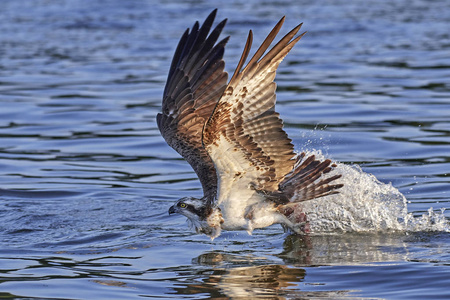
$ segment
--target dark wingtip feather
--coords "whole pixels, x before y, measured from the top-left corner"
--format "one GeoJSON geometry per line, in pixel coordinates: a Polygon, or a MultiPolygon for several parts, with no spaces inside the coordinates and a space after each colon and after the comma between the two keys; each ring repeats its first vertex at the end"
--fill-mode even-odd
{"type": "Polygon", "coordinates": [[[299,162],[294,169],[280,184],[280,191],[287,195],[291,202],[301,202],[326,196],[339,193],[339,189],[345,185],[339,183],[333,184],[338,179],[342,177],[342,175],[338,174],[324,178],[320,180],[319,179],[327,174],[337,166],[328,159],[322,161],[316,160],[314,154],[304,159],[304,155],[300,155],[298,160],[303,160],[301,163],[299,162]]]}
{"type": "Polygon", "coordinates": [[[215,169],[212,161],[202,146],[202,129],[206,120],[208,119],[225,88],[227,75],[224,71],[223,53],[227,38],[216,44],[226,23],[226,19],[222,21],[211,31],[218,9],[214,9],[201,25],[197,20],[192,28],[185,30],[179,42],[173,57],[163,95],[162,110],[157,116],[157,123],[162,135],[168,144],[183,156],[193,168],[201,181],[205,196],[208,201],[215,198],[217,187],[217,178],[215,169]]]}
{"type": "Polygon", "coordinates": [[[241,56],[240,60],[232,77],[230,80],[230,84],[236,79],[240,72],[247,58],[251,48],[253,39],[253,35],[252,30],[250,30],[248,35],[247,40],[245,45],[244,50],[241,56]]]}

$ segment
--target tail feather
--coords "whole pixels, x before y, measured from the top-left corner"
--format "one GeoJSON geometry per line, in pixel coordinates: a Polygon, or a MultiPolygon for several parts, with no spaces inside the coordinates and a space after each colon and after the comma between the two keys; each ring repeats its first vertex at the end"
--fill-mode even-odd
{"type": "Polygon", "coordinates": [[[305,155],[304,152],[298,156],[298,161],[292,172],[280,183],[279,187],[281,192],[290,199],[290,202],[301,202],[338,193],[338,191],[344,184],[330,184],[341,177],[341,175],[336,175],[324,178],[319,180],[322,176],[332,171],[336,166],[329,159],[322,161],[316,159],[314,155],[312,155],[304,159],[305,155]]]}

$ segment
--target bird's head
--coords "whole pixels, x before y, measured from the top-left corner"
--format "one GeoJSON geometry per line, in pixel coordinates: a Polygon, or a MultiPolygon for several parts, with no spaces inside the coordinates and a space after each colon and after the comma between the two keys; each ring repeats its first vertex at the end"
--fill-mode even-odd
{"type": "Polygon", "coordinates": [[[205,218],[206,212],[205,213],[206,208],[205,201],[196,198],[190,197],[185,197],[178,200],[175,205],[171,206],[169,209],[169,215],[172,214],[177,213],[181,214],[185,216],[191,220],[197,220],[199,221],[205,218]]]}
{"type": "Polygon", "coordinates": [[[221,225],[223,221],[222,215],[219,208],[214,208],[210,205],[208,201],[191,197],[185,197],[178,200],[174,205],[169,208],[169,215],[176,213],[181,214],[187,217],[188,221],[192,227],[194,227],[197,233],[203,233],[207,235],[213,239],[219,235],[221,230],[221,225]]]}

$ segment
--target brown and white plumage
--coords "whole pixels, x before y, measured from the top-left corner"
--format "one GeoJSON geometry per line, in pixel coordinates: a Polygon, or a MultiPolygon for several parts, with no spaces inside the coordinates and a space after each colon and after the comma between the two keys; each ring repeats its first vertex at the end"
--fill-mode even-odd
{"type": "Polygon", "coordinates": [[[330,160],[319,161],[313,156],[297,155],[291,142],[283,128],[283,123],[275,109],[275,75],[279,64],[303,35],[296,36],[301,24],[289,32],[271,49],[266,52],[283,25],[284,17],[276,25],[244,68],[245,62],[251,49],[252,35],[250,31],[241,59],[229,83],[224,69],[223,52],[228,38],[216,43],[219,35],[225,24],[225,19],[209,34],[217,10],[210,14],[201,27],[197,21],[191,31],[187,30],[180,41],[171,66],[163,98],[162,113],[157,115],[158,126],[165,140],[189,162],[197,174],[202,184],[204,195],[203,199],[183,198],[170,208],[169,213],[177,212],[187,216],[196,230],[214,238],[220,234],[221,229],[248,231],[278,223],[297,232],[304,230],[306,218],[297,203],[336,193],[342,185],[333,183],[341,175],[327,176],[334,166],[330,160]]]}
{"type": "Polygon", "coordinates": [[[215,11],[208,16],[201,28],[197,21],[190,33],[188,28],[180,40],[172,62],[163,96],[162,113],[157,114],[157,123],[162,135],[170,146],[182,155],[194,169],[202,184],[206,199],[213,199],[216,194],[217,183],[213,163],[202,144],[202,131],[205,123],[211,115],[216,104],[226,87],[228,74],[223,70],[225,65],[223,60],[224,48],[228,38],[216,43],[227,20],[222,21],[209,35],[215,16],[215,11]]]}

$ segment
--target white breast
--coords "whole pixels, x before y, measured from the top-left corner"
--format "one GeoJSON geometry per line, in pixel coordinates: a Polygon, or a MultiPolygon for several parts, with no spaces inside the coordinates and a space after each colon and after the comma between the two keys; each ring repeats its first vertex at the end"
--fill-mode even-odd
{"type": "Polygon", "coordinates": [[[234,145],[223,136],[220,136],[214,145],[208,146],[208,151],[215,165],[218,178],[218,206],[221,208],[224,221],[222,228],[226,230],[246,230],[250,232],[255,228],[265,227],[272,224],[277,220],[277,216],[273,211],[273,203],[265,200],[263,196],[250,187],[261,174],[261,170],[259,170],[246,158],[244,153],[240,151],[235,151],[234,145]]]}

